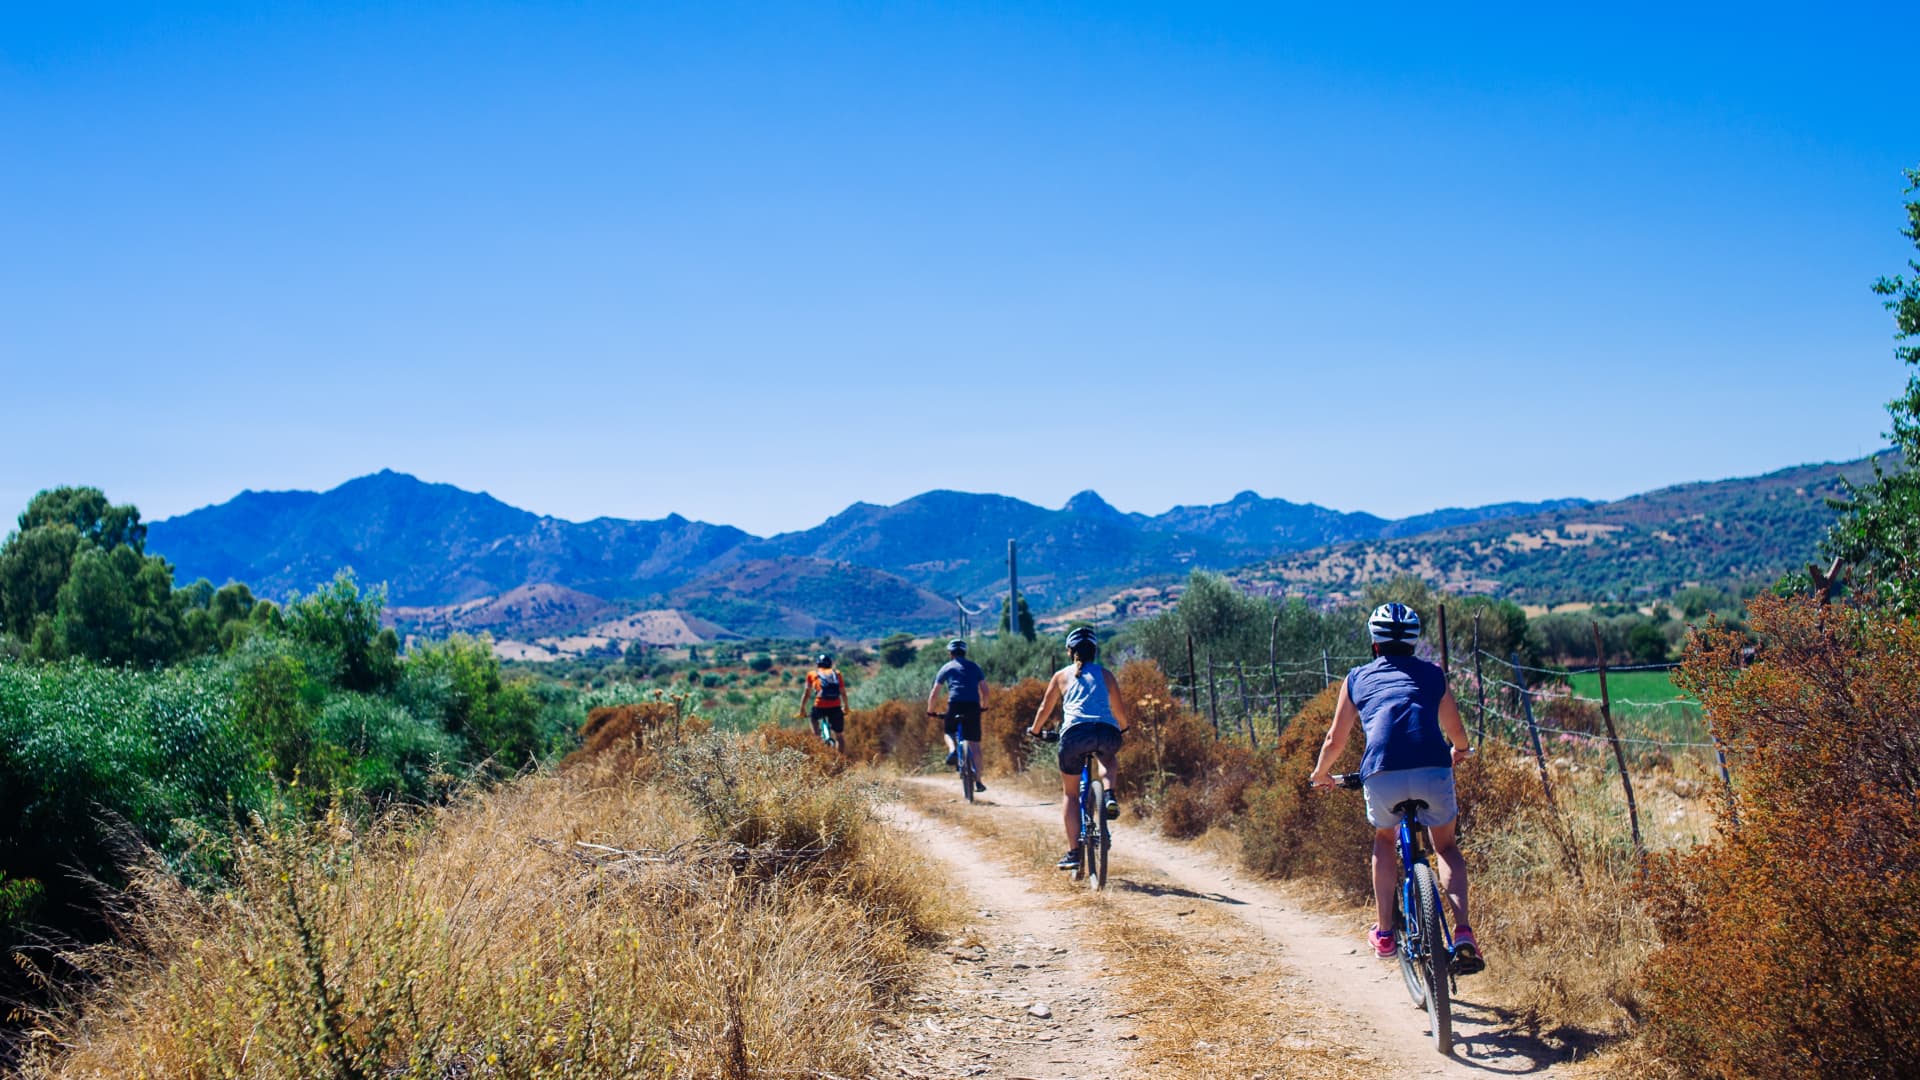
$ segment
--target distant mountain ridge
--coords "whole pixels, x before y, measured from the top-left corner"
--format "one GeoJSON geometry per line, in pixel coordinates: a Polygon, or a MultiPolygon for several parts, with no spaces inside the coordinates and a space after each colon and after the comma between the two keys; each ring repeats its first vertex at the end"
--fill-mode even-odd
{"type": "MultiPolygon", "coordinates": [[[[651,522],[604,518],[576,523],[523,511],[490,496],[388,470],[347,481],[326,492],[244,492],[225,503],[150,524],[149,547],[174,561],[180,579],[245,580],[264,596],[310,590],[344,567],[388,588],[390,604],[410,608],[460,607],[490,628],[507,612],[536,611],[543,629],[582,604],[535,606],[513,590],[552,585],[613,602],[684,600],[703,617],[743,632],[812,625],[849,634],[896,625],[934,625],[951,611],[951,597],[990,600],[1003,588],[1005,542],[1019,542],[1023,586],[1038,607],[1054,606],[1105,588],[1200,567],[1221,569],[1335,540],[1387,534],[1398,523],[1369,514],[1341,512],[1243,492],[1225,505],[1176,508],[1158,516],[1121,512],[1092,491],[1080,492],[1057,511],[1007,496],[936,490],[887,506],[858,502],[811,529],[760,538],[736,528],[671,516],[651,522]]],[[[1543,504],[1509,504],[1504,513],[1580,504],[1577,499],[1543,504]]],[[[1422,517],[1448,521],[1487,513],[1450,509],[1422,517]]]]}
{"type": "MultiPolygon", "coordinates": [[[[1606,599],[1631,601],[1662,597],[1694,584],[1729,588],[1770,582],[1810,560],[1836,515],[1828,500],[1844,497],[1846,483],[1871,479],[1874,458],[1855,461],[1798,466],[1758,476],[1678,485],[1607,503],[1551,507],[1527,513],[1457,523],[1408,536],[1384,529],[1380,535],[1289,554],[1235,572],[1242,583],[1335,602],[1358,595],[1368,583],[1409,573],[1454,590],[1490,594],[1534,604],[1606,599]]],[[[1883,455],[1882,464],[1896,468],[1899,459],[1883,455]]]]}

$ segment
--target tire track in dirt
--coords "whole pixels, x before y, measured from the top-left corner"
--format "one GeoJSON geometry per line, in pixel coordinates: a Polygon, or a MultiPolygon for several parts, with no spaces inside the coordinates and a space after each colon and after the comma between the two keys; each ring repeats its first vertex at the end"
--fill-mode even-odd
{"type": "Polygon", "coordinates": [[[1138,1037],[1133,1030],[1136,1020],[1111,989],[1110,956],[1087,946],[1103,937],[1093,925],[1096,913],[1063,901],[1007,870],[962,831],[898,804],[886,807],[885,818],[946,873],[969,925],[944,948],[945,971],[936,969],[889,1031],[877,1032],[874,1048],[878,1076],[925,1080],[976,1076],[1024,1080],[1111,1080],[1131,1074],[1120,1066],[1138,1037]]]}
{"type": "MultiPolygon", "coordinates": [[[[1199,849],[1167,841],[1142,828],[1121,827],[1116,836],[1109,897],[1124,901],[1126,914],[1145,919],[1207,955],[1238,947],[1240,956],[1279,960],[1277,992],[1302,1006],[1313,1022],[1290,1018],[1302,1036],[1288,1045],[1343,1048],[1362,1074],[1386,1077],[1519,1075],[1545,1077],[1568,1075],[1562,1052],[1516,1029],[1477,995],[1471,979],[1463,981],[1454,1009],[1455,1057],[1441,1057],[1433,1048],[1423,1013],[1411,1007],[1397,966],[1365,953],[1365,920],[1312,913],[1284,884],[1250,880],[1242,871],[1199,849]]],[[[1027,791],[998,789],[991,800],[953,812],[962,828],[944,828],[942,845],[960,867],[982,866],[981,841],[971,832],[1005,827],[1014,821],[1051,839],[1058,828],[1058,804],[1027,791]]],[[[959,802],[949,779],[928,777],[901,778],[911,800],[926,806],[959,802]]],[[[1030,881],[1043,872],[1029,861],[1017,875],[1030,881]]]]}

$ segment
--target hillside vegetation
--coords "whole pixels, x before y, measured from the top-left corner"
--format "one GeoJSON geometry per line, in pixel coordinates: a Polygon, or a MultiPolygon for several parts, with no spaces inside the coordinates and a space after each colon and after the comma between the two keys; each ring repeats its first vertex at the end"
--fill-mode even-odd
{"type": "Polygon", "coordinates": [[[1367,583],[1402,575],[1417,576],[1449,590],[1490,594],[1532,604],[1609,599],[1625,601],[1667,598],[1693,585],[1737,589],[1770,582],[1804,564],[1838,517],[1828,501],[1846,496],[1846,484],[1872,477],[1873,463],[1866,460],[1837,464],[1799,466],[1758,477],[1682,485],[1620,500],[1456,527],[1401,539],[1357,541],[1282,558],[1235,573],[1243,583],[1331,601],[1355,598],[1367,583]]]}

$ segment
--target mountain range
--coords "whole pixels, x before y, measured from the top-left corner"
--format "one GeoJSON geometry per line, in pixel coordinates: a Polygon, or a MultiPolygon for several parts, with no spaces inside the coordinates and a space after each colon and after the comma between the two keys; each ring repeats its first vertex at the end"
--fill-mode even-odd
{"type": "Polygon", "coordinates": [[[519,509],[487,495],[386,470],[322,492],[244,492],[227,502],[150,523],[149,548],[171,559],[181,580],[247,581],[259,595],[280,597],[311,589],[348,567],[364,582],[386,584],[390,604],[421,613],[422,626],[445,622],[454,608],[498,631],[517,625],[502,613],[530,611],[529,622],[550,629],[559,615],[591,607],[573,598],[560,605],[508,599],[522,586],[555,585],[612,603],[669,605],[743,633],[865,632],[937,624],[952,612],[952,601],[989,602],[1004,594],[1006,540],[1018,541],[1023,589],[1036,608],[1051,607],[1141,579],[1182,574],[1193,568],[1229,568],[1318,545],[1416,532],[1502,516],[1585,506],[1583,499],[1445,510],[1398,521],[1243,493],[1222,504],[1178,507],[1156,516],[1120,511],[1089,490],[1055,510],[1001,495],[932,491],[890,506],[858,502],[811,529],[764,537],[675,515],[649,521],[602,518],[576,523],[519,509]]]}
{"type": "Polygon", "coordinates": [[[1022,588],[1037,611],[1057,609],[1142,581],[1178,579],[1194,568],[1233,570],[1249,584],[1337,602],[1379,577],[1407,571],[1458,588],[1536,601],[1663,595],[1690,583],[1737,584],[1775,577],[1808,556],[1833,514],[1825,500],[1841,493],[1839,478],[1868,476],[1871,462],[1802,466],[1762,476],[1685,485],[1607,503],[1576,499],[1445,509],[1397,520],[1242,492],[1224,503],[1175,507],[1159,515],[1123,512],[1086,490],[1055,510],[1001,495],[934,490],[889,506],[858,502],[813,528],[766,537],[675,515],[647,522],[603,517],[578,523],[532,513],[479,493],[390,471],[359,477],[325,492],[255,492],[150,525],[148,548],[171,559],[181,580],[247,581],[259,595],[278,597],[311,589],[347,567],[366,583],[384,583],[397,618],[424,629],[490,629],[497,635],[559,633],[594,622],[608,626],[699,626],[702,633],[863,636],[898,629],[934,628],[952,620],[954,600],[995,606],[1005,593],[1006,540],[1018,541],[1022,588]],[[620,619],[651,609],[658,617],[620,619]]]}

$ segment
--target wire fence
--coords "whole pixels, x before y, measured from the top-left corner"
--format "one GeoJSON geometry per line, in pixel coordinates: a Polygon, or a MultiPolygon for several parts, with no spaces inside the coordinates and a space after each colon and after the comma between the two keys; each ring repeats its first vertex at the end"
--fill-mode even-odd
{"type": "MultiPolygon", "coordinates": [[[[1476,644],[1461,656],[1442,650],[1448,680],[1463,720],[1476,742],[1497,742],[1535,759],[1548,802],[1558,816],[1544,736],[1556,743],[1555,752],[1610,751],[1626,805],[1636,851],[1644,851],[1631,774],[1690,754],[1717,771],[1730,801],[1734,798],[1731,768],[1723,746],[1713,737],[1701,703],[1675,690],[1671,697],[1612,697],[1609,679],[1616,676],[1669,671],[1679,665],[1668,663],[1555,667],[1523,664],[1516,653],[1503,657],[1480,648],[1476,644]],[[1591,676],[1600,696],[1576,691],[1575,682],[1591,676]]],[[[1244,739],[1255,749],[1274,746],[1300,708],[1372,656],[1331,654],[1284,659],[1274,656],[1265,664],[1194,659],[1189,642],[1189,670],[1175,680],[1174,694],[1186,708],[1209,719],[1217,739],[1244,739]]],[[[1445,627],[1445,608],[1440,609],[1439,626],[1445,627]]],[[[1601,646],[1595,625],[1596,651],[1601,646]]]]}

